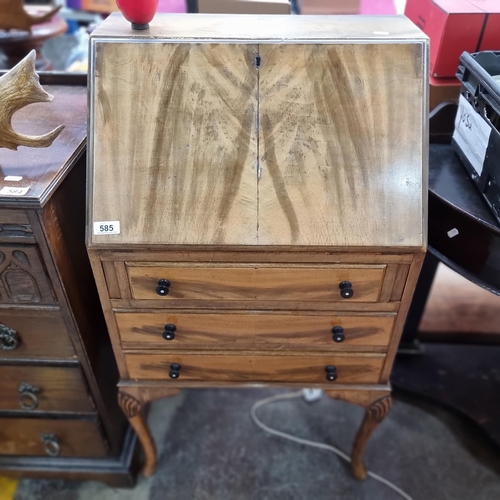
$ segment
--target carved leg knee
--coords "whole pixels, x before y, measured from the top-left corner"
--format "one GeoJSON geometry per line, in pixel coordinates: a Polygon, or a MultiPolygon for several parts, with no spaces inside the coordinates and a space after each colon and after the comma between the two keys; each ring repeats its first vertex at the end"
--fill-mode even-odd
{"type": "Polygon", "coordinates": [[[142,410],[144,405],[134,397],[124,392],[118,392],[118,401],[120,406],[136,433],[145,453],[145,463],[142,470],[142,474],[147,477],[148,477],[154,473],[156,468],[156,449],[144,416],[142,410]]]}

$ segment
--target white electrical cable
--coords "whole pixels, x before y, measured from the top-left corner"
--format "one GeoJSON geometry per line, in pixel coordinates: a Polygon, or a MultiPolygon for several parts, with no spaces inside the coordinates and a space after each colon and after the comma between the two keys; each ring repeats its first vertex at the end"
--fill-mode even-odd
{"type": "MultiPolygon", "coordinates": [[[[305,445],[333,452],[346,461],[350,463],[351,459],[346,453],[333,446],[300,438],[284,432],[279,431],[268,426],[261,421],[256,414],[257,410],[263,406],[276,401],[287,399],[300,398],[303,394],[303,390],[295,392],[280,394],[257,401],[252,407],[250,411],[251,418],[256,425],[263,430],[273,435],[277,436],[305,445]]],[[[406,500],[414,500],[407,493],[386,479],[368,470],[367,475],[372,478],[387,486],[393,490],[406,500]]]]}

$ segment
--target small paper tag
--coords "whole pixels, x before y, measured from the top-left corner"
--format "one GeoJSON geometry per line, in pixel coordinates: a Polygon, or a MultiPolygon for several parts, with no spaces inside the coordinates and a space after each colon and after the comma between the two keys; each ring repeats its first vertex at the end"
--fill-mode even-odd
{"type": "Polygon", "coordinates": [[[491,132],[491,128],[488,124],[474,109],[464,96],[460,94],[460,100],[455,122],[455,130],[452,136],[479,176],[481,175],[491,132]]]}
{"type": "Polygon", "coordinates": [[[120,221],[104,221],[102,222],[94,222],[93,227],[94,235],[115,235],[120,234],[120,221]]]}
{"type": "Polygon", "coordinates": [[[5,177],[4,176],[4,181],[18,182],[22,180],[24,178],[21,176],[10,175],[5,177]]]}
{"type": "Polygon", "coordinates": [[[27,193],[30,188],[28,187],[13,187],[5,186],[7,187],[3,187],[0,191],[0,195],[13,196],[23,196],[27,193]]]}

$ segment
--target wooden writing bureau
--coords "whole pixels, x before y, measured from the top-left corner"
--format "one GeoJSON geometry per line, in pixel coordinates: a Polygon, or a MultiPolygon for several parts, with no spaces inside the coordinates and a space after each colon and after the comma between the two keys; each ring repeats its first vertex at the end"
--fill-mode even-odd
{"type": "Polygon", "coordinates": [[[366,406],[368,412],[354,444],[352,471],[358,479],[366,476],[361,457],[367,439],[390,407],[389,375],[426,246],[427,98],[427,39],[407,18],[187,15],[158,15],[148,31],[134,32],[120,14],[111,15],[93,34],[91,44],[91,115],[88,246],[120,372],[120,403],[146,450],[145,474],[155,471],[155,450],[140,410],[145,403],[193,387],[291,386],[323,388],[329,395],[366,406]]]}

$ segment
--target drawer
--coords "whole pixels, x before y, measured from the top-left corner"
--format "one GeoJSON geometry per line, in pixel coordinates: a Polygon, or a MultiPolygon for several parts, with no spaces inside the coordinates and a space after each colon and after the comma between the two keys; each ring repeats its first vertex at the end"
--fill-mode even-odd
{"type": "Polygon", "coordinates": [[[55,304],[55,299],[51,287],[49,279],[46,273],[36,245],[0,245],[0,302],[8,304],[55,304]]]}
{"type": "Polygon", "coordinates": [[[0,309],[0,359],[75,359],[76,355],[60,311],[53,310],[19,309],[0,309]]]}
{"type": "Polygon", "coordinates": [[[336,366],[337,381],[329,383],[378,383],[385,356],[381,354],[350,355],[346,354],[296,355],[275,355],[263,353],[241,354],[234,353],[215,354],[204,352],[189,353],[173,352],[158,354],[154,353],[146,354],[140,353],[126,354],[125,358],[130,378],[141,380],[166,380],[175,384],[185,381],[214,382],[218,381],[239,382],[327,383],[326,366],[336,366]],[[175,379],[169,376],[172,364],[180,364],[179,377],[175,379]]]}
{"type": "Polygon", "coordinates": [[[0,423],[0,455],[18,455],[60,457],[101,458],[107,456],[107,450],[98,421],[59,419],[7,418],[1,418],[0,423]]]}
{"type": "Polygon", "coordinates": [[[33,231],[25,211],[21,210],[0,209],[0,243],[35,243],[35,239],[33,235],[33,231]]]}
{"type": "Polygon", "coordinates": [[[280,267],[262,264],[233,266],[229,265],[157,264],[148,264],[128,263],[127,266],[132,298],[149,300],[162,299],[167,305],[169,300],[246,301],[316,301],[320,302],[331,301],[372,302],[378,301],[384,277],[385,265],[353,266],[297,265],[280,267]],[[352,290],[348,298],[342,298],[340,286],[344,282],[351,282],[352,290]],[[168,294],[160,295],[157,290],[159,280],[169,280],[168,294]]]}
{"type": "Polygon", "coordinates": [[[144,349],[153,348],[164,349],[215,348],[238,349],[327,349],[336,350],[358,348],[386,348],[389,343],[395,319],[394,315],[360,315],[289,313],[254,312],[250,313],[225,313],[164,311],[148,313],[116,313],[116,319],[119,329],[123,349],[144,349]],[[332,329],[336,331],[335,342],[332,329]]]}
{"type": "Polygon", "coordinates": [[[1,382],[0,397],[0,411],[10,410],[36,412],[93,412],[94,408],[86,388],[81,371],[78,367],[72,368],[68,367],[14,366],[0,365],[0,378],[1,382]]]}

